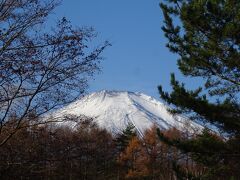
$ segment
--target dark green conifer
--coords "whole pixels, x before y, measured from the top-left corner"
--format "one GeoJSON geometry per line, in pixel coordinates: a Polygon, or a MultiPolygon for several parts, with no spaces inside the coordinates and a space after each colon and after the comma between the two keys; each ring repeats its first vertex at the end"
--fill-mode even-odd
{"type": "Polygon", "coordinates": [[[162,86],[159,86],[160,97],[168,103],[175,107],[172,113],[184,114],[195,120],[205,123],[211,123],[218,127],[219,131],[229,135],[227,140],[222,139],[207,131],[193,139],[182,141],[178,140],[172,141],[163,136],[161,132],[158,133],[161,139],[169,144],[177,147],[186,153],[190,154],[193,159],[198,163],[205,166],[207,171],[195,178],[210,179],[214,178],[225,179],[232,177],[236,179],[240,178],[240,115],[239,93],[240,91],[240,1],[236,0],[167,0],[160,4],[164,17],[164,25],[162,28],[168,40],[167,46],[171,52],[176,53],[179,57],[177,65],[184,76],[194,78],[198,77],[202,78],[204,83],[194,90],[188,90],[183,83],[176,80],[173,73],[171,77],[171,84],[173,91],[170,93],[164,92],[162,86]]]}
{"type": "Polygon", "coordinates": [[[116,146],[119,152],[123,152],[128,145],[131,139],[135,136],[136,136],[136,132],[135,127],[132,123],[129,123],[125,129],[120,133],[116,136],[115,141],[116,146]]]}

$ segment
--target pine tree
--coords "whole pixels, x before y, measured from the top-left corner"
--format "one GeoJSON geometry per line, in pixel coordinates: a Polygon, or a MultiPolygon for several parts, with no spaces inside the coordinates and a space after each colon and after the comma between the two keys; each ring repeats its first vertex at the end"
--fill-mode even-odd
{"type": "MultiPolygon", "coordinates": [[[[239,102],[240,76],[240,1],[236,0],[168,0],[160,4],[164,17],[164,25],[162,28],[168,40],[167,47],[174,53],[178,54],[178,67],[184,76],[194,78],[198,77],[202,78],[204,83],[194,90],[187,89],[184,84],[175,79],[174,73],[171,76],[171,84],[173,91],[170,93],[163,91],[162,85],[158,87],[162,99],[174,107],[173,113],[183,114],[194,120],[200,121],[204,123],[211,123],[218,127],[219,131],[228,135],[227,140],[223,140],[212,133],[206,130],[195,138],[182,141],[177,139],[173,141],[168,139],[159,131],[160,138],[167,143],[177,147],[186,153],[189,153],[194,160],[198,163],[205,166],[207,170],[196,178],[213,178],[224,179],[232,177],[237,179],[240,178],[240,162],[240,106],[239,102]]],[[[186,178],[190,176],[183,172],[186,178]]]]}
{"type": "Polygon", "coordinates": [[[129,123],[127,126],[121,133],[117,134],[116,138],[114,139],[116,150],[116,158],[118,166],[117,169],[117,179],[121,179],[121,176],[125,175],[127,173],[128,169],[128,168],[124,166],[121,162],[121,155],[125,150],[129,144],[133,137],[134,138],[136,136],[136,132],[135,127],[132,123],[129,123]]]}
{"type": "Polygon", "coordinates": [[[135,126],[133,124],[129,123],[125,129],[120,133],[117,136],[115,140],[115,143],[117,148],[119,152],[123,152],[128,145],[132,138],[136,136],[137,135],[136,133],[135,126]]]}

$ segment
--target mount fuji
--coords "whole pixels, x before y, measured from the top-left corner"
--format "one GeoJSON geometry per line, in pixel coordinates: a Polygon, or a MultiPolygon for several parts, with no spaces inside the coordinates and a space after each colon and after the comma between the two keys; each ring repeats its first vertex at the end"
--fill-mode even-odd
{"type": "Polygon", "coordinates": [[[102,128],[106,129],[114,134],[119,132],[126,128],[129,123],[133,124],[140,135],[142,135],[146,129],[150,128],[154,125],[164,130],[174,127],[182,131],[196,132],[202,129],[202,126],[184,117],[180,116],[174,116],[167,111],[169,107],[160,102],[153,98],[142,93],[129,92],[123,91],[108,91],[104,90],[99,92],[92,93],[83,97],[68,105],[54,112],[51,116],[58,117],[62,117],[67,114],[76,116],[83,115],[94,118],[94,121],[102,128]]]}

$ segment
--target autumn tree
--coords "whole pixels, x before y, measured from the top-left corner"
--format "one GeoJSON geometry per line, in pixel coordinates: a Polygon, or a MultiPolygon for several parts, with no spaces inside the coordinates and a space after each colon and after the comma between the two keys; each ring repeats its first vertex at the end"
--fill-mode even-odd
{"type": "Polygon", "coordinates": [[[101,52],[110,44],[106,42],[94,49],[90,43],[96,35],[92,28],[85,28],[73,27],[67,19],[63,18],[53,27],[49,27],[47,19],[49,16],[60,3],[58,0],[5,0],[0,2],[0,98],[0,146],[4,145],[17,131],[23,127],[24,121],[31,121],[30,126],[40,122],[33,121],[29,116],[33,113],[37,118],[53,109],[70,102],[84,93],[87,86],[88,79],[99,69],[98,65],[101,59],[101,52]],[[1,134],[3,133],[8,136],[2,137],[1,134]],[[7,129],[4,127],[12,127],[7,129]]]}
{"type": "Polygon", "coordinates": [[[139,158],[141,155],[141,151],[142,151],[141,147],[141,143],[140,139],[136,136],[132,138],[129,143],[125,150],[120,154],[119,162],[126,168],[125,177],[128,178],[139,178],[143,176],[144,176],[145,172],[144,172],[145,170],[143,165],[140,161],[139,163],[139,158]],[[143,168],[138,168],[141,166],[143,168]]]}
{"type": "MultiPolygon", "coordinates": [[[[178,67],[184,76],[202,78],[204,84],[199,84],[200,87],[194,90],[187,89],[184,84],[179,82],[172,73],[171,80],[172,92],[164,92],[162,86],[158,86],[161,98],[174,107],[173,113],[183,114],[194,120],[197,120],[203,124],[208,123],[213,124],[217,127],[219,132],[228,136],[225,140],[217,138],[214,134],[206,130],[194,139],[180,140],[170,141],[159,132],[161,139],[178,148],[185,153],[189,153],[194,160],[201,165],[204,165],[207,171],[194,177],[204,179],[225,179],[231,177],[237,179],[240,177],[239,170],[240,164],[232,159],[240,159],[240,132],[239,77],[240,71],[239,66],[240,50],[240,39],[239,34],[240,26],[239,22],[240,18],[240,2],[236,0],[173,0],[167,0],[160,5],[164,16],[164,24],[162,28],[168,41],[167,46],[170,50],[178,55],[178,67]]],[[[186,179],[192,176],[185,171],[181,173],[182,177],[186,179]]]]}
{"type": "MultiPolygon", "coordinates": [[[[131,140],[128,145],[125,149],[120,155],[119,161],[126,169],[123,174],[125,178],[130,179],[163,179],[161,180],[168,179],[172,179],[176,178],[174,169],[172,164],[180,159],[182,164],[185,163],[185,159],[181,155],[178,150],[159,140],[157,133],[157,127],[153,125],[153,127],[145,131],[142,137],[134,136],[131,140]]],[[[170,139],[173,139],[177,137],[181,137],[182,133],[175,129],[170,129],[168,130],[164,130],[164,135],[170,139]]]]}
{"type": "MultiPolygon", "coordinates": [[[[142,141],[142,145],[143,153],[142,157],[145,157],[143,161],[142,161],[148,170],[146,175],[144,175],[150,179],[171,179],[172,171],[172,169],[170,163],[172,160],[174,151],[172,148],[160,141],[157,135],[157,126],[153,126],[153,127],[145,131],[142,141]]],[[[169,129],[169,131],[164,132],[168,137],[172,138],[172,134],[169,129]]]]}
{"type": "Polygon", "coordinates": [[[10,139],[6,143],[0,150],[1,157],[0,158],[0,179],[31,179],[35,178],[40,179],[101,179],[112,179],[116,176],[115,155],[114,156],[115,148],[112,135],[105,130],[100,128],[90,119],[79,119],[79,123],[77,129],[73,129],[67,126],[52,126],[51,124],[47,124],[39,126],[28,126],[17,131],[15,136],[10,139]]]}

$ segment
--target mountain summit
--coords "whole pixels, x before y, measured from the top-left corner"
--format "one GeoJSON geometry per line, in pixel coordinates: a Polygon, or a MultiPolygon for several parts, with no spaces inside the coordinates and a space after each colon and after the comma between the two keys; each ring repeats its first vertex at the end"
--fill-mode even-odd
{"type": "Polygon", "coordinates": [[[177,129],[182,130],[194,131],[201,128],[201,126],[183,117],[179,116],[173,116],[167,111],[168,107],[162,103],[153,98],[142,93],[138,93],[121,91],[107,91],[106,90],[98,92],[87,95],[63,108],[54,113],[58,116],[62,116],[67,114],[74,115],[83,115],[95,118],[96,123],[101,127],[105,128],[111,132],[116,133],[124,129],[130,123],[134,125],[139,133],[141,134],[147,129],[154,125],[158,126],[161,129],[168,129],[172,127],[176,127],[177,129]]]}

